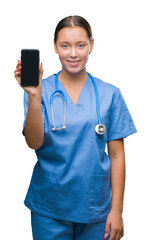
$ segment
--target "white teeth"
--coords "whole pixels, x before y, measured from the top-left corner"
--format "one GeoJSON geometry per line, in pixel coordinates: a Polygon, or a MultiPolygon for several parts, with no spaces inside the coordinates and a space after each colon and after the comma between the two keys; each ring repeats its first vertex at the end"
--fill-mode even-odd
{"type": "Polygon", "coordinates": [[[68,61],[74,63],[78,62],[80,61],[68,61]]]}

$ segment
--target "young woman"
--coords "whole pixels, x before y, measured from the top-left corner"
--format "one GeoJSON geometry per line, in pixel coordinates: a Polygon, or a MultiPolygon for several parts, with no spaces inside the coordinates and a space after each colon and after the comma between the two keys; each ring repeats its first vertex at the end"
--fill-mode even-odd
{"type": "MultiPolygon", "coordinates": [[[[43,70],[42,64],[39,65],[40,79],[40,83],[38,87],[23,87],[24,91],[24,98],[25,118],[23,126],[23,133],[29,147],[35,150],[38,160],[35,166],[29,188],[24,203],[31,211],[31,218],[33,237],[34,240],[69,240],[73,239],[80,240],[102,240],[104,239],[117,240],[121,239],[124,233],[122,215],[125,178],[125,167],[124,138],[136,132],[136,129],[128,109],[120,91],[118,88],[95,77],[86,71],[86,66],[89,56],[93,49],[94,41],[89,23],[83,18],[79,16],[70,16],[61,20],[57,25],[54,36],[54,47],[62,65],[62,70],[54,75],[42,80],[43,70]],[[107,143],[108,154],[104,151],[107,143]]],[[[21,62],[19,60],[15,70],[15,77],[20,85],[21,62]]]]}

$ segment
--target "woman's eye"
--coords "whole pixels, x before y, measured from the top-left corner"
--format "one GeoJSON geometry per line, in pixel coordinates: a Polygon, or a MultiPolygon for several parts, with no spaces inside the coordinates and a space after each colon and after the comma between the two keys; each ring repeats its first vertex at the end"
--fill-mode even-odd
{"type": "Polygon", "coordinates": [[[84,44],[79,44],[79,48],[83,48],[84,46],[84,44]]]}
{"type": "Polygon", "coordinates": [[[69,46],[65,45],[62,45],[63,48],[67,48],[69,46]]]}

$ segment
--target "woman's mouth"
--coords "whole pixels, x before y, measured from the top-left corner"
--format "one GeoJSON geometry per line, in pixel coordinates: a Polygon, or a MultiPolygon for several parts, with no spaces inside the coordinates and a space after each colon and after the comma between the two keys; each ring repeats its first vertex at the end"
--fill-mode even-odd
{"type": "Polygon", "coordinates": [[[80,60],[67,60],[70,66],[77,66],[79,64],[80,60]]]}

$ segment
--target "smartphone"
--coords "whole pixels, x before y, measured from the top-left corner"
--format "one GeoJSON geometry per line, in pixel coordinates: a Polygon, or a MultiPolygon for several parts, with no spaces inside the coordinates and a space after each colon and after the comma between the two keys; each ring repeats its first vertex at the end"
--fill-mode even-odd
{"type": "Polygon", "coordinates": [[[38,49],[22,49],[21,52],[21,85],[24,86],[38,86],[39,84],[39,68],[40,54],[38,49]]]}

